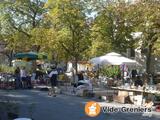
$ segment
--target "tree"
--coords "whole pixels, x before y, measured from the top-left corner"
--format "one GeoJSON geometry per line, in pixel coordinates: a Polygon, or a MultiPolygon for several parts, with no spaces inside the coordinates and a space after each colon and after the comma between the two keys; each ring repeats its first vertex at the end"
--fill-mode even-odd
{"type": "MultiPolygon", "coordinates": [[[[128,5],[125,3],[111,3],[113,2],[104,5],[103,3],[103,7],[99,8],[102,10],[99,10],[93,24],[92,29],[92,40],[93,46],[101,45],[100,46],[102,51],[99,53],[105,53],[112,50],[112,51],[121,52],[119,53],[125,52],[127,48],[134,48],[135,40],[134,42],[132,34],[133,30],[133,25],[129,15],[128,17],[128,13],[127,11],[128,5]],[[106,45],[106,49],[105,47],[106,45]]],[[[97,50],[99,51],[98,48],[97,50]]],[[[97,56],[96,54],[95,56],[97,56]]],[[[93,48],[94,50],[94,47],[93,48]]]]}
{"type": "MultiPolygon", "coordinates": [[[[14,52],[18,51],[19,50],[21,49],[24,44],[25,43],[23,39],[22,41],[20,38],[21,35],[21,38],[25,38],[25,35],[23,35],[18,32],[15,32],[17,31],[13,29],[13,28],[9,23],[9,16],[7,15],[1,15],[0,20],[1,30],[0,28],[1,34],[1,43],[3,43],[3,49],[0,53],[6,56],[7,56],[9,63],[10,67],[12,65],[13,55],[14,57],[14,52]]],[[[26,45],[27,47],[27,44],[26,45]]]]}
{"type": "Polygon", "coordinates": [[[30,37],[30,29],[35,28],[40,26],[41,22],[43,19],[43,14],[47,11],[43,8],[44,4],[43,0],[22,0],[24,1],[19,0],[15,0],[7,1],[6,0],[0,4],[3,4],[1,5],[3,10],[4,14],[8,15],[10,17],[9,21],[13,28],[20,32],[21,32],[25,34],[29,37],[30,37]]]}
{"type": "Polygon", "coordinates": [[[58,31],[57,41],[61,48],[65,50],[65,54],[68,54],[71,59],[71,60],[75,61],[75,68],[77,72],[77,62],[83,57],[81,57],[84,51],[88,49],[89,47],[90,42],[89,41],[89,25],[86,18],[86,2],[81,0],[53,0],[55,1],[49,0],[47,4],[46,5],[49,9],[49,14],[53,22],[53,26],[56,31],[58,31]]]}
{"type": "Polygon", "coordinates": [[[5,0],[0,3],[0,9],[1,7],[0,13],[1,17],[0,21],[2,26],[3,26],[1,30],[1,34],[3,37],[4,38],[0,40],[3,41],[4,41],[6,45],[6,47],[5,53],[11,61],[13,58],[13,54],[14,54],[18,51],[26,51],[30,50],[35,46],[37,52],[40,48],[40,46],[34,45],[34,41],[31,41],[32,36],[31,32],[33,28],[37,28],[37,27],[41,26],[43,18],[43,14],[47,11],[43,8],[44,2],[43,0],[22,0],[24,1],[18,0],[11,0],[9,1],[5,0]],[[12,53],[9,57],[7,52],[6,51],[10,51],[9,53],[12,53]]]}
{"type": "Polygon", "coordinates": [[[142,32],[142,36],[140,40],[138,40],[142,42],[141,50],[146,56],[146,71],[147,73],[151,73],[154,71],[151,71],[151,58],[154,53],[158,53],[157,50],[157,46],[159,46],[159,41],[158,43],[160,33],[159,28],[160,30],[160,22],[159,24],[160,18],[159,20],[160,16],[159,12],[160,10],[160,3],[155,1],[153,2],[149,1],[145,1],[145,2],[142,1],[135,4],[131,5],[130,6],[130,13],[133,17],[134,23],[138,25],[135,27],[135,31],[140,32],[138,31],[142,32]]]}

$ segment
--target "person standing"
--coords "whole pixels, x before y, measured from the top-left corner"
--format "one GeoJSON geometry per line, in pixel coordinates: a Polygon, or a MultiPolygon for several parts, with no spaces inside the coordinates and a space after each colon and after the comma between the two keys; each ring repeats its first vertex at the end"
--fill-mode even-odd
{"type": "Polygon", "coordinates": [[[78,81],[83,80],[84,80],[83,72],[81,70],[77,75],[78,77],[78,81]]]}
{"type": "Polygon", "coordinates": [[[134,69],[131,71],[132,79],[134,79],[135,80],[137,75],[138,75],[137,71],[138,70],[134,69]]]}
{"type": "Polygon", "coordinates": [[[142,81],[140,76],[138,74],[136,81],[135,82],[135,86],[139,87],[140,85],[142,88],[143,84],[143,81],[142,81]]]}
{"type": "Polygon", "coordinates": [[[26,78],[27,76],[26,71],[24,66],[20,71],[20,75],[22,83],[22,87],[25,88],[26,88],[26,83],[27,85],[26,78]]]}
{"type": "Polygon", "coordinates": [[[14,75],[15,73],[15,89],[19,89],[21,87],[20,76],[20,68],[18,66],[15,70],[14,75]]]}
{"type": "Polygon", "coordinates": [[[51,84],[51,89],[50,89],[48,94],[51,96],[57,97],[56,96],[56,90],[58,82],[57,80],[58,76],[58,72],[56,68],[57,67],[52,67],[52,70],[49,74],[49,76],[51,84]]]}

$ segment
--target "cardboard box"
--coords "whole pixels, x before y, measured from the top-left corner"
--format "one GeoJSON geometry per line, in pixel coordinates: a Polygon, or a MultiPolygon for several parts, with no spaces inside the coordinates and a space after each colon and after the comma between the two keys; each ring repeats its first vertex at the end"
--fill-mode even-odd
{"type": "Polygon", "coordinates": [[[125,101],[125,97],[123,96],[114,96],[113,99],[113,101],[120,103],[123,103],[124,105],[125,101]]]}
{"type": "Polygon", "coordinates": [[[134,92],[129,92],[129,96],[133,96],[134,94],[134,92]]]}
{"type": "Polygon", "coordinates": [[[130,94],[126,91],[118,91],[118,96],[122,96],[126,97],[130,94]]]}

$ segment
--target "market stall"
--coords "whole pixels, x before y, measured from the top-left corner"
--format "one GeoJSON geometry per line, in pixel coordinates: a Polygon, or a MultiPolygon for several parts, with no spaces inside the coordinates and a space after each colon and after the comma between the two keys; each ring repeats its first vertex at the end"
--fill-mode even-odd
{"type": "Polygon", "coordinates": [[[129,66],[139,66],[140,64],[136,61],[123,56],[120,54],[113,52],[107,54],[106,55],[94,58],[91,59],[90,62],[95,65],[101,65],[99,66],[106,65],[120,65],[125,64],[129,66]]]}
{"type": "Polygon", "coordinates": [[[22,68],[25,67],[25,71],[26,70],[28,74],[27,76],[31,81],[31,82],[35,84],[39,84],[44,83],[42,84],[48,83],[43,81],[45,81],[44,79],[44,75],[45,73],[41,65],[43,62],[44,64],[44,60],[47,60],[47,55],[44,53],[29,52],[25,52],[23,53],[18,53],[14,56],[15,58],[15,66],[22,68]]]}
{"type": "MultiPolygon", "coordinates": [[[[105,71],[108,72],[115,70],[114,67],[113,66],[117,66],[119,67],[121,71],[121,75],[122,79],[126,79],[133,68],[135,69],[136,68],[140,67],[141,65],[136,61],[125,57],[120,54],[113,52],[107,54],[106,55],[94,58],[89,61],[94,65],[98,72],[100,72],[99,69],[106,67],[108,69],[110,65],[111,67],[112,68],[114,69],[109,69],[111,70],[109,71],[105,71]]],[[[106,76],[109,77],[111,76],[106,76]]]]}
{"type": "Polygon", "coordinates": [[[123,103],[128,103],[136,105],[145,107],[149,108],[153,108],[154,107],[157,112],[160,112],[160,92],[154,85],[154,88],[152,87],[147,88],[143,87],[136,89],[138,88],[132,88],[128,87],[128,89],[125,85],[125,87],[112,87],[112,88],[114,91],[118,91],[118,94],[113,96],[115,97],[112,99],[116,102],[123,103]]]}

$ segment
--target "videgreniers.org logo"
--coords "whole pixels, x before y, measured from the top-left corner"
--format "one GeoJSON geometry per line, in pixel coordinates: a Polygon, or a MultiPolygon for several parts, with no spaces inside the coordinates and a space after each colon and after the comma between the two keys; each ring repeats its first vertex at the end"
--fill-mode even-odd
{"type": "Polygon", "coordinates": [[[85,106],[85,111],[86,115],[90,116],[91,117],[95,117],[99,115],[101,111],[101,107],[100,106],[97,102],[93,101],[89,101],[91,102],[87,102],[85,106]]]}
{"type": "Polygon", "coordinates": [[[87,102],[85,106],[85,111],[86,115],[90,116],[91,117],[95,117],[99,115],[101,111],[104,113],[114,113],[118,112],[129,113],[151,113],[152,111],[152,109],[151,108],[141,107],[124,107],[108,106],[102,106],[102,107],[99,105],[100,104],[94,101],[89,101],[91,102],[87,102]]]}
{"type": "Polygon", "coordinates": [[[117,112],[130,113],[147,113],[152,112],[152,109],[151,108],[141,107],[118,107],[120,108],[116,107],[101,107],[104,114],[105,113],[113,113],[117,112]]]}

